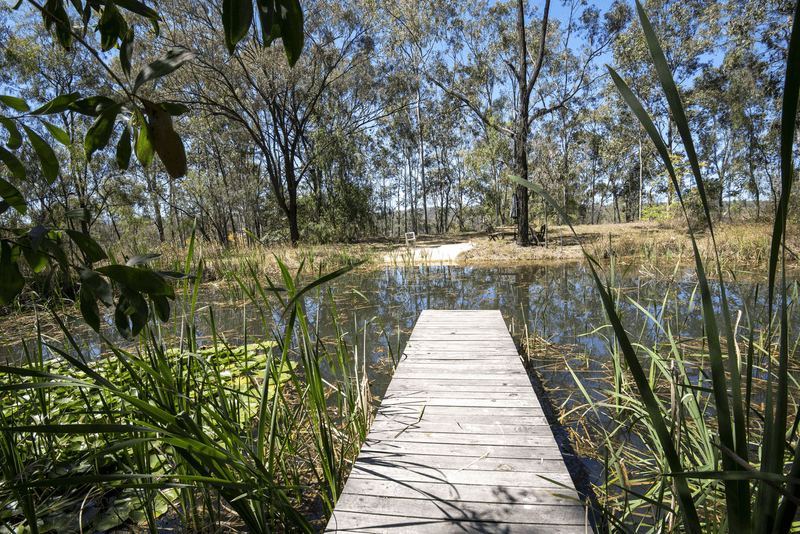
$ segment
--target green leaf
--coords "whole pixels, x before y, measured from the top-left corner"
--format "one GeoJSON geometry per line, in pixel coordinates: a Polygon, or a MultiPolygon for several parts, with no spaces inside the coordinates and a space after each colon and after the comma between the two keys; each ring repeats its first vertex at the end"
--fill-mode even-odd
{"type": "Polygon", "coordinates": [[[99,245],[90,236],[74,230],[64,230],[85,255],[89,262],[95,262],[107,259],[107,255],[99,245]]]}
{"type": "Polygon", "coordinates": [[[170,311],[170,305],[168,300],[165,296],[159,295],[153,295],[151,298],[154,305],[154,310],[155,314],[161,321],[165,323],[169,321],[170,311]]]}
{"type": "Polygon", "coordinates": [[[123,288],[122,293],[127,302],[127,308],[126,312],[130,317],[131,335],[135,336],[139,334],[146,324],[149,315],[149,311],[146,300],[137,292],[128,288],[123,288]]]}
{"type": "Polygon", "coordinates": [[[119,53],[121,66],[126,77],[130,79],[131,59],[133,52],[133,48],[135,33],[133,28],[129,28],[122,41],[119,48],[120,52],[119,53]]]}
{"type": "Polygon", "coordinates": [[[290,66],[294,66],[301,54],[304,42],[303,21],[303,15],[301,6],[299,0],[275,0],[278,7],[276,11],[274,20],[280,27],[284,47],[290,66]]]}
{"type": "Polygon", "coordinates": [[[222,15],[226,46],[230,55],[234,53],[236,44],[245,37],[252,23],[253,13],[253,6],[251,0],[223,0],[223,11],[222,15]]]}
{"type": "Polygon", "coordinates": [[[262,44],[265,46],[269,46],[279,35],[271,35],[275,31],[280,32],[280,27],[274,24],[274,0],[257,0],[257,6],[262,35],[262,44]]]}
{"type": "Polygon", "coordinates": [[[63,1],[53,0],[48,0],[44,7],[45,9],[43,16],[46,28],[50,31],[54,25],[57,39],[63,48],[70,51],[72,39],[72,36],[70,32],[71,24],[67,13],[63,5],[63,1]]]}
{"type": "Polygon", "coordinates": [[[113,131],[117,116],[122,107],[122,103],[118,103],[105,109],[96,119],[85,135],[84,144],[87,159],[91,159],[92,154],[96,151],[103,148],[107,145],[113,131]]]}
{"type": "Polygon", "coordinates": [[[23,124],[23,128],[35,151],[41,163],[43,173],[48,183],[52,185],[55,181],[57,177],[59,169],[59,163],[55,153],[48,143],[35,132],[23,124]]]}
{"type": "Polygon", "coordinates": [[[53,137],[64,146],[69,146],[71,143],[69,136],[65,131],[58,127],[46,121],[42,121],[42,122],[53,137]]]}
{"type": "Polygon", "coordinates": [[[100,318],[98,305],[92,292],[87,286],[82,286],[80,290],[80,307],[81,313],[86,323],[96,332],[100,333],[100,318]]]}
{"type": "Polygon", "coordinates": [[[80,100],[79,100],[70,105],[70,109],[85,115],[96,117],[105,109],[115,104],[115,101],[110,98],[103,96],[93,96],[80,100]]]}
{"type": "Polygon", "coordinates": [[[156,270],[155,273],[165,278],[177,280],[195,279],[196,277],[193,275],[188,274],[174,271],[164,271],[156,270]]]}
{"type": "Polygon", "coordinates": [[[157,275],[150,271],[122,265],[110,265],[96,269],[96,271],[119,283],[136,291],[150,295],[174,295],[174,291],[170,285],[157,275]]]}
{"type": "Polygon", "coordinates": [[[11,261],[12,253],[11,247],[5,240],[0,243],[0,305],[9,304],[21,292],[24,286],[24,280],[22,276],[17,263],[11,261]]]}
{"type": "Polygon", "coordinates": [[[147,263],[162,256],[162,254],[147,253],[145,254],[141,254],[135,255],[129,259],[126,263],[126,265],[132,267],[143,264],[147,263]]]}
{"type": "Polygon", "coordinates": [[[16,97],[8,95],[0,95],[0,102],[13,109],[19,112],[29,112],[30,110],[29,106],[22,100],[16,97]]]}
{"type": "Polygon", "coordinates": [[[189,108],[185,105],[179,103],[169,102],[163,102],[158,104],[159,106],[172,116],[179,116],[184,114],[188,112],[189,108]]]}
{"type": "Polygon", "coordinates": [[[27,175],[25,169],[15,155],[4,148],[0,145],[0,161],[5,164],[11,174],[20,181],[24,181],[27,175]]]}
{"type": "Polygon", "coordinates": [[[116,160],[119,170],[127,170],[129,166],[132,149],[131,130],[129,125],[126,125],[118,141],[116,149],[116,160]]]}
{"type": "Polygon", "coordinates": [[[136,114],[139,127],[139,132],[136,140],[135,147],[137,158],[143,167],[149,167],[152,161],[155,151],[149,126],[141,111],[137,109],[136,114]]]}
{"type": "Polygon", "coordinates": [[[11,184],[2,178],[0,178],[0,196],[13,208],[22,215],[26,215],[27,211],[27,204],[21,193],[11,184]]]}
{"type": "MultiPolygon", "coordinates": [[[[23,246],[22,249],[23,254],[32,271],[37,274],[41,272],[48,263],[47,257],[43,254],[36,252],[29,246],[23,246]]],[[[29,245],[30,245],[30,239],[27,239],[29,245]]]]}
{"type": "Polygon", "coordinates": [[[140,99],[144,105],[148,118],[153,145],[169,174],[175,179],[185,174],[187,165],[185,151],[181,138],[173,129],[171,115],[160,106],[145,99],[140,99]]]}
{"type": "Polygon", "coordinates": [[[70,105],[80,99],[80,92],[74,92],[67,95],[60,95],[49,102],[38,108],[31,113],[33,115],[42,115],[59,113],[69,109],[70,105]]]}
{"type": "Polygon", "coordinates": [[[95,297],[101,301],[106,307],[111,307],[114,305],[112,288],[110,286],[97,272],[79,267],[77,269],[82,283],[92,291],[95,297]]]}
{"type": "Polygon", "coordinates": [[[104,7],[102,15],[98,24],[98,28],[100,32],[101,40],[101,47],[104,52],[109,50],[115,46],[118,38],[123,28],[120,22],[121,17],[116,7],[113,3],[109,2],[104,7]]]}
{"type": "Polygon", "coordinates": [[[27,235],[31,239],[31,243],[34,251],[37,251],[43,240],[50,232],[52,228],[42,225],[38,225],[30,230],[27,235]]]}
{"type": "Polygon", "coordinates": [[[9,138],[5,145],[10,149],[15,150],[19,148],[22,144],[22,138],[21,134],[12,120],[5,117],[0,116],[0,124],[2,124],[9,133],[9,138]]]}
{"type": "Polygon", "coordinates": [[[56,242],[46,239],[41,242],[41,247],[45,249],[50,254],[55,257],[57,262],[59,263],[59,267],[66,273],[69,269],[69,263],[66,255],[62,248],[56,242]]]}
{"type": "Polygon", "coordinates": [[[67,218],[87,223],[91,222],[91,214],[88,209],[84,208],[78,208],[67,211],[64,216],[67,218]]]}
{"type": "MultiPolygon", "coordinates": [[[[156,11],[145,4],[136,0],[115,0],[116,5],[126,10],[151,20],[151,22],[156,22],[162,20],[156,11]]],[[[156,24],[155,29],[157,35],[157,26],[156,24]]]]}
{"type": "Polygon", "coordinates": [[[130,323],[129,319],[123,308],[127,304],[124,297],[120,297],[115,309],[114,316],[116,328],[122,337],[127,340],[131,340],[132,339],[130,323]]]}
{"type": "Polygon", "coordinates": [[[198,54],[179,48],[173,48],[164,55],[147,66],[139,72],[133,90],[134,94],[145,83],[164,76],[176,70],[185,63],[194,59],[198,54]]]}

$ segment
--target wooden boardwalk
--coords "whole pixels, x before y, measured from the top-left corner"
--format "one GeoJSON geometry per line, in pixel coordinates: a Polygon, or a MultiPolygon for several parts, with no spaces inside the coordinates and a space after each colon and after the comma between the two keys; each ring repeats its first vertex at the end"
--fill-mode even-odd
{"type": "Polygon", "coordinates": [[[577,496],[576,492],[553,483],[574,487],[548,424],[499,311],[422,311],[369,433],[325,533],[449,534],[454,533],[587,533],[585,507],[561,495],[577,496]]]}

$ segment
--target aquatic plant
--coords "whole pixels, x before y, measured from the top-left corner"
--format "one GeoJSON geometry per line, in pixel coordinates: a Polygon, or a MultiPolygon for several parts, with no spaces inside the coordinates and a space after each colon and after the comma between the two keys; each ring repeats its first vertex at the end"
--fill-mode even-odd
{"type": "MultiPolygon", "coordinates": [[[[768,324],[763,343],[758,344],[756,327],[746,309],[746,356],[742,358],[737,334],[728,304],[712,217],[696,151],[681,99],[658,41],[641,4],[637,0],[637,8],[650,52],[691,169],[713,251],[710,262],[718,277],[719,309],[715,306],[705,260],[698,247],[698,239],[689,225],[704,326],[702,342],[703,379],[687,380],[686,361],[672,340],[666,344],[666,355],[634,343],[620,316],[619,302],[622,297],[613,291],[613,279],[604,284],[598,272],[601,264],[585,251],[613,336],[612,351],[619,366],[619,382],[608,403],[592,402],[594,409],[627,410],[644,423],[651,438],[644,441],[647,454],[631,462],[650,467],[655,479],[650,485],[641,479],[632,484],[623,458],[610,439],[607,443],[609,476],[628,497],[648,504],[660,513],[636,525],[630,514],[621,519],[606,508],[606,517],[616,529],[633,532],[642,527],[654,532],[681,530],[693,533],[726,531],[734,533],[765,532],[791,532],[800,497],[800,456],[797,424],[790,424],[789,415],[793,402],[789,364],[790,344],[788,330],[789,295],[785,269],[785,244],[789,202],[795,171],[792,154],[800,88],[800,39],[795,18],[789,49],[784,90],[781,135],[781,195],[774,223],[768,268],[768,324]],[[750,397],[759,371],[755,352],[765,351],[765,400],[762,412],[750,397]],[[675,399],[668,408],[662,401],[655,387],[666,380],[675,399]],[[623,382],[635,385],[635,394],[623,387],[623,382]]],[[[609,67],[613,81],[654,144],[673,183],[687,223],[690,216],[667,149],[650,117],[626,83],[609,67]]],[[[542,196],[568,221],[559,204],[537,185],[515,179],[542,196]]],[[[661,322],[665,334],[670,337],[668,326],[661,322]]]]}
{"type": "Polygon", "coordinates": [[[109,344],[111,350],[95,360],[75,341],[56,313],[55,317],[68,341],[68,350],[48,343],[40,334],[24,365],[0,367],[0,458],[3,468],[0,495],[5,532],[109,530],[127,521],[146,524],[151,532],[158,532],[157,517],[169,509],[178,515],[187,529],[220,528],[232,512],[252,533],[291,530],[314,533],[314,519],[321,521],[330,514],[368,427],[372,410],[362,359],[358,364],[358,326],[349,334],[342,329],[335,312],[331,317],[338,336],[334,348],[324,343],[304,312],[304,298],[322,298],[321,286],[352,268],[344,268],[301,286],[302,264],[293,277],[280,261],[282,285],[275,285],[268,277],[264,286],[253,268],[252,278],[240,279],[240,288],[275,339],[259,341],[244,333],[245,345],[231,347],[215,326],[213,310],[208,315],[212,341],[208,347],[199,347],[194,326],[198,283],[184,282],[183,327],[172,332],[157,325],[143,330],[134,349],[124,350],[109,344]],[[322,378],[321,362],[329,362],[335,380],[322,378]]]}

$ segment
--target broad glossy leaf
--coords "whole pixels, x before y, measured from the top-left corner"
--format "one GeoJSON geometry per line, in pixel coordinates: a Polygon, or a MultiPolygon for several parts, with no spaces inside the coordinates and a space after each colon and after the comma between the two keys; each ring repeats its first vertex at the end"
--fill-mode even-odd
{"type": "Polygon", "coordinates": [[[32,250],[31,240],[28,238],[24,238],[21,241],[21,245],[22,252],[32,271],[38,274],[47,266],[48,262],[47,257],[43,254],[41,254],[32,250]]]}
{"type": "Polygon", "coordinates": [[[165,296],[159,295],[153,295],[151,298],[154,305],[154,311],[159,320],[165,323],[169,321],[170,311],[170,304],[168,300],[165,296]]]}
{"type": "Polygon", "coordinates": [[[149,315],[149,310],[146,299],[139,293],[128,288],[123,288],[123,294],[128,303],[128,314],[130,317],[131,335],[135,336],[143,329],[147,322],[149,315]]]}
{"type": "Polygon", "coordinates": [[[69,108],[71,104],[79,100],[81,96],[79,92],[74,92],[67,95],[60,95],[49,102],[38,108],[31,113],[33,115],[42,115],[59,113],[64,111],[69,108]]]}
{"type": "Polygon", "coordinates": [[[65,131],[58,127],[46,121],[42,121],[42,122],[53,137],[64,146],[69,146],[71,143],[69,136],[65,131]]]}
{"type": "Polygon", "coordinates": [[[79,295],[81,313],[85,321],[94,331],[99,333],[100,329],[100,315],[96,300],[91,290],[86,286],[82,286],[79,295]]]}
{"type": "Polygon", "coordinates": [[[35,151],[40,161],[43,173],[48,183],[52,185],[55,181],[57,177],[59,169],[59,163],[55,153],[48,143],[35,132],[23,124],[23,128],[35,151]]]}
{"type": "Polygon", "coordinates": [[[94,96],[79,100],[70,105],[70,109],[85,115],[96,117],[107,108],[115,104],[115,101],[110,98],[103,96],[94,96]]]}
{"type": "Polygon", "coordinates": [[[304,42],[303,21],[303,15],[301,6],[299,0],[276,0],[277,9],[273,20],[280,26],[283,43],[284,47],[290,66],[294,66],[301,54],[304,42]]]}
{"type": "Polygon", "coordinates": [[[15,150],[19,148],[22,144],[22,138],[21,134],[16,126],[12,120],[5,117],[0,116],[0,122],[3,126],[9,133],[9,137],[5,145],[10,149],[15,150]]]}
{"type": "Polygon", "coordinates": [[[119,47],[120,51],[119,54],[121,66],[126,77],[130,79],[131,59],[133,52],[133,48],[135,33],[133,28],[129,28],[124,37],[119,47]]]}
{"type": "Polygon", "coordinates": [[[116,5],[126,10],[144,17],[152,21],[160,21],[161,19],[157,12],[143,3],[136,0],[115,0],[116,5]]]}
{"type": "Polygon", "coordinates": [[[8,169],[11,174],[20,181],[24,181],[27,175],[25,169],[15,155],[4,148],[0,145],[0,160],[8,169]]]}
{"type": "Polygon", "coordinates": [[[148,118],[153,145],[169,174],[174,178],[185,176],[186,168],[186,159],[185,150],[180,136],[174,131],[170,114],[160,106],[145,99],[141,99],[144,105],[148,118]]]}
{"type": "Polygon", "coordinates": [[[43,16],[46,28],[50,31],[54,27],[57,39],[63,48],[70,50],[72,42],[72,36],[69,30],[71,27],[71,23],[62,1],[56,0],[48,0],[45,6],[45,12],[43,16]]]}
{"type": "Polygon", "coordinates": [[[185,63],[194,59],[198,55],[185,49],[173,48],[164,55],[150,64],[140,71],[135,82],[133,92],[135,93],[143,84],[164,76],[176,70],[185,63]]]}
{"type": "Polygon", "coordinates": [[[115,326],[122,337],[127,340],[131,340],[132,339],[130,323],[128,316],[124,311],[123,306],[127,305],[124,301],[124,297],[120,297],[114,312],[115,326]]]}
{"type": "Polygon", "coordinates": [[[88,261],[93,262],[100,261],[108,258],[106,254],[96,241],[87,235],[77,231],[67,229],[65,231],[73,241],[87,257],[88,261]]]}
{"type": "Polygon", "coordinates": [[[262,35],[262,44],[268,47],[277,36],[272,36],[273,29],[280,31],[279,27],[274,25],[274,0],[257,0],[257,6],[262,35]]]}
{"type": "Polygon", "coordinates": [[[136,154],[137,158],[143,167],[148,167],[152,162],[155,151],[153,146],[153,142],[150,127],[141,111],[137,109],[136,112],[139,130],[135,145],[136,154]]]}
{"type": "Polygon", "coordinates": [[[135,255],[129,259],[126,263],[127,266],[133,267],[137,265],[144,264],[149,262],[160,257],[163,254],[148,253],[142,254],[135,255]]]}
{"type": "Polygon", "coordinates": [[[131,129],[129,125],[126,125],[117,143],[116,152],[116,160],[119,170],[127,170],[129,166],[132,149],[131,129]]]}
{"type": "Polygon", "coordinates": [[[107,145],[113,131],[117,116],[122,107],[122,103],[118,103],[105,109],[96,119],[85,135],[84,144],[87,159],[91,159],[92,154],[96,151],[103,148],[107,145]]]}
{"type": "Polygon", "coordinates": [[[45,249],[50,255],[54,256],[59,264],[59,267],[65,272],[69,270],[69,263],[65,253],[59,244],[49,239],[41,240],[41,248],[45,249]]]}
{"type": "Polygon", "coordinates": [[[91,219],[91,214],[89,210],[85,208],[78,208],[67,211],[64,216],[67,218],[84,222],[89,223],[91,219]]]}
{"type": "Polygon", "coordinates": [[[8,95],[0,95],[0,102],[13,109],[20,112],[29,112],[30,110],[29,106],[22,100],[16,97],[8,95]]]}
{"type": "Polygon", "coordinates": [[[107,51],[114,47],[123,29],[120,16],[116,7],[113,3],[106,3],[103,9],[102,15],[98,24],[98,28],[100,32],[101,40],[101,47],[103,51],[107,51]]]}
{"type": "Polygon", "coordinates": [[[150,271],[122,265],[111,265],[102,267],[95,270],[122,285],[128,287],[136,291],[150,295],[165,295],[174,294],[173,288],[157,275],[150,271]]]}
{"type": "Polygon", "coordinates": [[[9,304],[21,292],[24,286],[24,280],[20,272],[18,264],[12,260],[12,252],[11,247],[6,241],[0,242],[0,305],[9,304]]]}
{"type": "Polygon", "coordinates": [[[0,196],[13,208],[22,215],[26,215],[27,211],[27,204],[22,194],[11,184],[2,178],[0,178],[0,196]]]}
{"type": "Polygon", "coordinates": [[[106,307],[110,307],[114,305],[112,288],[98,273],[89,269],[77,268],[82,283],[92,291],[95,297],[101,301],[106,307]]]}
{"type": "Polygon", "coordinates": [[[245,37],[252,23],[253,13],[253,6],[251,0],[223,0],[223,10],[222,15],[226,46],[230,55],[234,53],[236,44],[245,37]]]}

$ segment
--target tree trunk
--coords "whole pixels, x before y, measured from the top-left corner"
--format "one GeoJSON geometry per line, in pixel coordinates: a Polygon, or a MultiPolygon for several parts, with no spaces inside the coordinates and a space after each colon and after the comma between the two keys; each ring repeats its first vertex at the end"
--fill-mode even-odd
{"type": "Polygon", "coordinates": [[[420,104],[421,98],[421,88],[419,84],[417,90],[416,113],[417,114],[418,130],[419,139],[418,140],[420,161],[419,163],[423,204],[424,226],[424,231],[427,235],[429,232],[427,205],[427,188],[425,176],[425,158],[423,134],[423,126],[421,120],[421,108],[420,104]]]}
{"type": "MultiPolygon", "coordinates": [[[[529,102],[530,92],[528,88],[527,77],[527,49],[525,31],[524,0],[517,0],[517,26],[519,53],[519,106],[517,120],[517,129],[514,136],[514,159],[515,173],[522,181],[528,181],[527,142],[528,138],[529,102]]],[[[517,236],[519,245],[526,247],[529,243],[528,200],[529,196],[528,189],[524,186],[518,183],[516,190],[518,201],[517,236]]]]}

